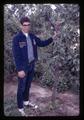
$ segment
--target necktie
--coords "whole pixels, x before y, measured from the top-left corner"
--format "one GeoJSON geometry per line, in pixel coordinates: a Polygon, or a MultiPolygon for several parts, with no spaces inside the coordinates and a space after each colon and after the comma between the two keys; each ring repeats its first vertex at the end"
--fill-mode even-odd
{"type": "Polygon", "coordinates": [[[32,42],[29,36],[26,37],[27,41],[27,45],[28,55],[28,59],[29,63],[33,61],[34,60],[34,56],[33,49],[32,42]]]}

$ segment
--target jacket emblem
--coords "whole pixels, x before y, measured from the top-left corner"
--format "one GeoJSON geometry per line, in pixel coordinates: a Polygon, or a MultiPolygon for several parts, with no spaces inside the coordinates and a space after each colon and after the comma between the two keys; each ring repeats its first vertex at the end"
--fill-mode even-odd
{"type": "Polygon", "coordinates": [[[24,48],[22,47],[26,46],[26,42],[19,42],[19,43],[20,48],[24,48]]]}

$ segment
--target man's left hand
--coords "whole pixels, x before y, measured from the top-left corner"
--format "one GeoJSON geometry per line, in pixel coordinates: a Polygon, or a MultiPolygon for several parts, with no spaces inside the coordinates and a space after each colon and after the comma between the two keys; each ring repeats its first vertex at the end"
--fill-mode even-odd
{"type": "Polygon", "coordinates": [[[54,33],[53,37],[52,35],[53,41],[55,39],[57,34],[55,30],[54,33]]]}

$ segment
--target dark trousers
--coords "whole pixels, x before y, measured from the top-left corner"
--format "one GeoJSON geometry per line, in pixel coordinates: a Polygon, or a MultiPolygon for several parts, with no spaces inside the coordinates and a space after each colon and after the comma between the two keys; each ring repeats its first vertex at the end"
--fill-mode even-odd
{"type": "Polygon", "coordinates": [[[18,77],[18,83],[17,96],[17,102],[18,108],[23,108],[23,101],[28,101],[29,99],[29,93],[31,85],[32,80],[34,76],[34,68],[35,64],[33,63],[29,65],[28,68],[29,68],[26,73],[26,76],[23,78],[18,77]]]}

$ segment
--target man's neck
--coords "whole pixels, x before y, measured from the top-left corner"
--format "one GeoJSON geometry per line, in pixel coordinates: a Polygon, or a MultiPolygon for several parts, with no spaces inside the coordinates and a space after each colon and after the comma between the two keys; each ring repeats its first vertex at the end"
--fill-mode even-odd
{"type": "Polygon", "coordinates": [[[28,32],[26,32],[22,31],[25,36],[27,37],[28,36],[28,32]]]}

